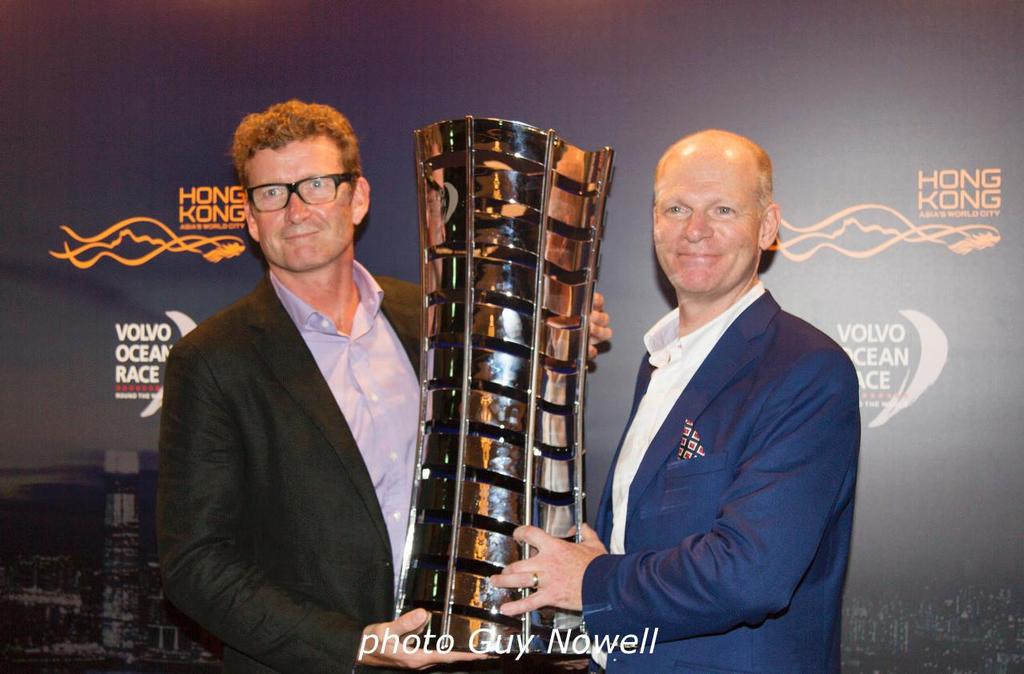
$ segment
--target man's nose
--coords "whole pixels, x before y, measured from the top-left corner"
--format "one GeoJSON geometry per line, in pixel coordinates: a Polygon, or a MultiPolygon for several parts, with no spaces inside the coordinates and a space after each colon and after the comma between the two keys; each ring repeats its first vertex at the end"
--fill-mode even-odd
{"type": "Polygon", "coordinates": [[[299,221],[305,218],[308,214],[309,210],[308,206],[301,198],[297,192],[289,193],[289,200],[286,206],[287,215],[290,221],[299,221]]]}
{"type": "Polygon", "coordinates": [[[683,236],[688,242],[695,243],[711,236],[711,229],[707,220],[704,214],[695,210],[684,224],[683,231],[683,236]]]}

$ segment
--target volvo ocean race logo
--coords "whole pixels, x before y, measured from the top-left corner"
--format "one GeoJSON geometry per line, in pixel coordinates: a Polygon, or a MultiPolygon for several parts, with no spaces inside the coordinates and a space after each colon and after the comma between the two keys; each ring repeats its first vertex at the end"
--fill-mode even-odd
{"type": "Polygon", "coordinates": [[[868,424],[869,428],[878,428],[918,401],[922,396],[939,378],[947,361],[948,351],[948,340],[944,332],[930,317],[916,310],[906,309],[898,312],[906,321],[882,323],[842,323],[837,325],[839,342],[855,365],[860,386],[861,410],[878,410],[868,424]]]}
{"type": "Polygon", "coordinates": [[[152,416],[160,409],[162,402],[162,383],[163,369],[171,347],[177,338],[183,337],[196,327],[196,323],[187,315],[179,311],[170,310],[164,313],[174,325],[166,322],[154,323],[134,322],[116,323],[114,327],[117,341],[114,350],[114,391],[116,400],[149,400],[140,414],[141,418],[152,416]]]}

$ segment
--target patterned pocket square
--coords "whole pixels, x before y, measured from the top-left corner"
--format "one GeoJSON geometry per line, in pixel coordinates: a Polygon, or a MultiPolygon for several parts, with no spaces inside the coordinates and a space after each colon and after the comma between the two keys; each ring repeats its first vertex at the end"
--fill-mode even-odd
{"type": "Polygon", "coordinates": [[[684,423],[684,428],[677,452],[677,458],[684,460],[688,460],[705,456],[705,450],[700,441],[700,436],[698,432],[694,427],[694,422],[690,419],[686,419],[684,423]]]}

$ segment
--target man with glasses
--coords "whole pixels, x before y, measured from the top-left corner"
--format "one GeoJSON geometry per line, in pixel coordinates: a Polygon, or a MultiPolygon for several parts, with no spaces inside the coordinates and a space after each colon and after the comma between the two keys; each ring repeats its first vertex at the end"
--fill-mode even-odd
{"type": "MultiPolygon", "coordinates": [[[[469,654],[381,649],[359,657],[363,634],[403,634],[421,628],[428,614],[420,608],[389,623],[407,525],[419,407],[418,362],[421,294],[415,285],[372,275],[354,259],[353,234],[370,206],[370,185],[362,174],[357,142],[347,118],[329,106],[290,101],[246,117],[235,132],[232,156],[247,197],[245,211],[249,232],[263,252],[269,272],[254,292],[204,323],[177,344],[168,359],[161,428],[158,518],[160,557],[168,599],[224,642],[227,671],[349,671],[355,663],[400,668],[481,657],[469,654]]],[[[608,337],[606,314],[595,312],[596,335],[608,337]]]]}

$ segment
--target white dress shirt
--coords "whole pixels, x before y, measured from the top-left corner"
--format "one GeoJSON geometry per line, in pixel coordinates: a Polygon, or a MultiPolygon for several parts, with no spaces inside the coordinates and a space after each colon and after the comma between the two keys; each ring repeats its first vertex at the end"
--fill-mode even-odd
{"type": "Polygon", "coordinates": [[[272,272],[270,278],[277,295],[309,348],[350,429],[370,475],[385,522],[391,546],[394,580],[397,587],[402,562],[411,500],[419,410],[419,382],[400,340],[381,310],[383,291],[367,270],[354,260],[353,277],[359,292],[359,301],[349,334],[341,333],[332,320],[289,291],[272,272]]]}

